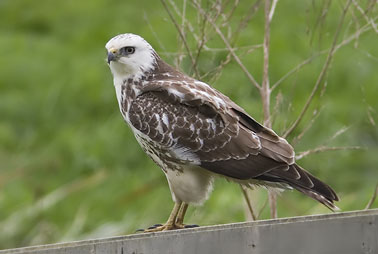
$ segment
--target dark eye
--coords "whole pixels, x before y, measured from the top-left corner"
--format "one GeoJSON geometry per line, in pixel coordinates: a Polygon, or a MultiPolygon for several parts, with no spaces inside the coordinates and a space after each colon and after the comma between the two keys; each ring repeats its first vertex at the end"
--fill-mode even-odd
{"type": "Polygon", "coordinates": [[[126,55],[133,54],[135,51],[135,47],[134,47],[126,46],[128,47],[124,47],[121,49],[121,53],[124,55],[126,55]]]}

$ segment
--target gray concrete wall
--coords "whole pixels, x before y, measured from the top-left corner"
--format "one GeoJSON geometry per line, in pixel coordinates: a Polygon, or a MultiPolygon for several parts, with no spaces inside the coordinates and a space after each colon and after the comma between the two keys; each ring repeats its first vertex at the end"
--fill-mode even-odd
{"type": "Polygon", "coordinates": [[[185,230],[143,234],[139,234],[102,239],[63,243],[31,247],[0,251],[0,254],[26,253],[31,254],[74,254],[154,254],[161,253],[168,254],[172,253],[195,254],[199,253],[234,254],[270,254],[274,253],[287,254],[301,253],[306,254],[321,254],[325,253],[340,254],[357,254],[361,253],[378,254],[378,209],[372,210],[289,218],[203,227],[185,230]]]}

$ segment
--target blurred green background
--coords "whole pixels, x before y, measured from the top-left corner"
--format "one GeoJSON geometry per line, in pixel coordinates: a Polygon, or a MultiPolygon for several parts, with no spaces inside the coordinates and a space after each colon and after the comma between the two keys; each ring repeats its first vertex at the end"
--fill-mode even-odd
{"type": "MultiPolygon", "coordinates": [[[[174,27],[160,1],[106,1],[0,0],[0,249],[39,244],[127,234],[166,220],[173,205],[164,175],[142,151],[120,115],[110,72],[105,61],[105,43],[116,34],[130,32],[143,35],[168,63],[174,64],[174,52],[181,51],[181,42],[174,27]]],[[[298,163],[335,188],[341,199],[338,205],[343,211],[363,209],[371,198],[378,177],[378,35],[372,28],[353,42],[337,50],[321,93],[318,93],[305,118],[288,140],[293,143],[297,153],[323,145],[332,146],[362,146],[360,150],[329,151],[305,157],[298,163]],[[314,112],[318,112],[316,120],[298,143],[293,139],[310,124],[314,112]],[[334,138],[340,130],[347,130],[334,138]]],[[[270,56],[270,79],[272,84],[301,62],[317,52],[330,48],[344,1],[296,1],[278,3],[272,24],[270,56]],[[322,18],[322,7],[328,3],[328,14],[322,18]]],[[[310,93],[325,60],[324,53],[284,81],[272,95],[272,109],[275,119],[273,127],[281,135],[296,118],[310,93]]],[[[216,181],[214,193],[203,207],[190,207],[185,222],[206,225],[245,221],[245,204],[238,185],[220,179],[216,181]]],[[[216,81],[209,76],[204,79],[242,106],[258,120],[262,121],[261,99],[258,92],[249,82],[237,64],[231,61],[216,81]]],[[[316,202],[294,191],[287,191],[278,198],[278,217],[325,213],[330,212],[316,202]]],[[[235,45],[240,46],[263,43],[264,9],[262,4],[238,39],[235,45]]],[[[367,22],[353,5],[346,16],[339,42],[367,22]]],[[[262,48],[248,54],[240,54],[243,62],[260,83],[262,74],[262,48]]],[[[226,55],[224,51],[206,51],[199,57],[199,69],[202,74],[217,66],[226,55]]],[[[231,28],[237,28],[239,19],[252,4],[242,0],[229,23],[231,28]]],[[[252,199],[256,208],[261,208],[266,200],[266,190],[252,191],[252,199]]],[[[188,2],[186,10],[188,19],[198,31],[199,19],[195,9],[188,2]]],[[[225,48],[222,42],[214,32],[207,46],[211,48],[225,48]]],[[[192,74],[187,56],[180,67],[185,72],[192,74]]],[[[269,219],[269,206],[262,210],[261,219],[269,219]]],[[[378,14],[376,5],[369,14],[373,18],[378,14]]],[[[203,1],[204,8],[211,6],[212,1],[203,1]]],[[[361,6],[366,7],[372,1],[361,1],[361,6]]],[[[195,40],[189,40],[191,49],[196,47],[195,40]]],[[[182,9],[182,1],[176,1],[178,9],[182,9]]],[[[233,8],[231,0],[226,9],[233,8]]]]}

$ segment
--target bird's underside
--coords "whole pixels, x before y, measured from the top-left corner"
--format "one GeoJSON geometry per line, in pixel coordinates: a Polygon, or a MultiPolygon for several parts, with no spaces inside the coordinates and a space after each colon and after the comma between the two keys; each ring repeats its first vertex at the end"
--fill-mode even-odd
{"type": "Polygon", "coordinates": [[[165,63],[145,40],[139,36],[131,34],[123,34],[115,37],[106,44],[108,55],[107,60],[113,75],[116,92],[121,112],[125,120],[129,124],[142,148],[163,170],[168,180],[175,206],[166,224],[154,228],[149,231],[184,228],[183,220],[188,204],[201,203],[207,199],[212,188],[213,176],[221,176],[249,187],[256,185],[280,188],[293,188],[318,201],[332,210],[338,208],[332,203],[339,200],[336,194],[329,186],[310,174],[295,163],[295,152],[287,141],[279,136],[272,130],[261,125],[230,99],[209,85],[189,77],[165,63]]]}

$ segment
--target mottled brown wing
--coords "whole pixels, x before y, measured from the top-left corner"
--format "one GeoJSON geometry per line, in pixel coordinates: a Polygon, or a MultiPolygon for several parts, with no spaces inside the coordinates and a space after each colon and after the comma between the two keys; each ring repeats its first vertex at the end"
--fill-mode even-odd
{"type": "Polygon", "coordinates": [[[198,108],[198,110],[207,111],[211,114],[217,114],[227,126],[228,130],[232,132],[241,130],[240,136],[238,141],[242,141],[243,135],[247,135],[256,134],[260,144],[259,153],[278,162],[283,162],[287,164],[293,164],[295,160],[295,154],[293,149],[289,143],[284,139],[280,137],[272,130],[260,124],[251,117],[245,111],[226,96],[205,83],[189,78],[181,74],[180,80],[161,80],[158,82],[148,82],[145,88],[146,91],[159,91],[164,94],[163,99],[175,104],[186,105],[192,108],[198,108]]]}
{"type": "Polygon", "coordinates": [[[330,187],[307,172],[294,163],[294,153],[292,147],[283,139],[278,136],[272,131],[259,124],[236,105],[228,104],[234,107],[229,110],[215,109],[211,103],[201,103],[197,100],[183,102],[165,90],[159,91],[149,91],[137,97],[130,106],[129,117],[131,124],[139,131],[148,137],[170,155],[161,154],[161,156],[180,163],[195,164],[215,173],[236,179],[243,180],[253,179],[287,184],[322,203],[332,209],[336,209],[332,202],[338,199],[335,193],[330,187]]]}
{"type": "Polygon", "coordinates": [[[257,177],[275,168],[282,167],[286,167],[286,163],[277,161],[265,156],[261,152],[262,149],[260,139],[253,131],[240,124],[238,118],[230,114],[217,112],[214,108],[205,104],[197,105],[183,104],[169,96],[167,92],[163,91],[149,91],[137,97],[130,106],[129,113],[129,118],[132,125],[139,131],[164,148],[164,150],[170,150],[171,156],[175,156],[177,161],[191,163],[199,165],[206,169],[222,175],[237,179],[249,179],[257,177]]]}

